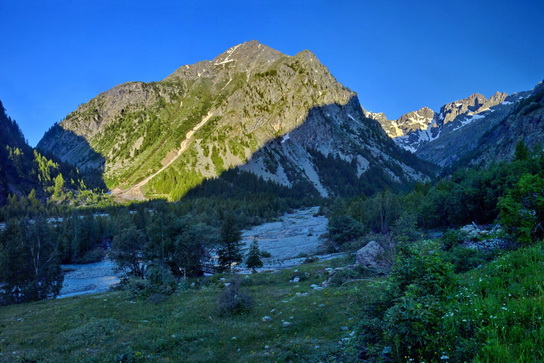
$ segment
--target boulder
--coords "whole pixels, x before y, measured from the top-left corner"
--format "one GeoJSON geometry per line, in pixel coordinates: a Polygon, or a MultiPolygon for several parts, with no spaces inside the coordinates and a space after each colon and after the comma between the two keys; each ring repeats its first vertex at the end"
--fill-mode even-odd
{"type": "Polygon", "coordinates": [[[380,268],[384,267],[384,263],[382,258],[385,251],[376,241],[372,241],[357,251],[356,256],[356,265],[362,265],[369,268],[380,268]]]}

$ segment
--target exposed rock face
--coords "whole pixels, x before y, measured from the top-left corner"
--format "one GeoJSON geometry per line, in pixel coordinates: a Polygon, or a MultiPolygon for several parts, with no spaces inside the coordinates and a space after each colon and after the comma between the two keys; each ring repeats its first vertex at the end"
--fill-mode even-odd
{"type": "Polygon", "coordinates": [[[356,264],[365,266],[365,267],[377,269],[385,267],[384,266],[383,256],[385,251],[376,241],[371,241],[366,245],[357,251],[356,256],[356,264]]]}
{"type": "Polygon", "coordinates": [[[466,98],[443,105],[438,113],[426,107],[417,111],[411,112],[402,116],[397,120],[390,120],[392,121],[375,118],[382,126],[388,135],[393,138],[397,144],[403,148],[412,152],[416,152],[425,144],[462,127],[482,117],[485,113],[492,112],[491,108],[500,104],[506,99],[508,94],[497,92],[489,99],[478,93],[473,94],[466,98]]]}
{"type": "Polygon", "coordinates": [[[374,120],[365,118],[355,94],[340,84],[310,51],[304,51],[290,57],[253,40],[231,48],[211,61],[204,61],[181,67],[162,81],[153,83],[132,82],[115,87],[79,107],[43,137],[38,146],[89,173],[99,171],[115,194],[132,199],[147,197],[167,197],[175,200],[204,179],[217,176],[224,170],[238,166],[264,178],[288,186],[301,180],[310,183],[323,197],[334,193],[323,181],[323,173],[316,160],[331,158],[352,165],[358,177],[373,167],[382,169],[389,178],[398,182],[426,179],[425,175],[414,159],[403,156],[374,120]]]}

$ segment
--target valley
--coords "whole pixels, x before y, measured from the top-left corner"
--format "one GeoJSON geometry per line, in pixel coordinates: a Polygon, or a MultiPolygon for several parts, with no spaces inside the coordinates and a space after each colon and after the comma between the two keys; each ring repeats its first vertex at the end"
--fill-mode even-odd
{"type": "Polygon", "coordinates": [[[258,361],[489,361],[543,361],[543,299],[544,180],[544,85],[513,94],[497,92],[488,98],[480,93],[442,105],[437,113],[427,106],[390,121],[384,113],[365,111],[357,94],[340,83],[314,53],[304,50],[290,56],[254,40],[236,45],[211,59],[183,65],[160,81],[122,83],[89,99],[53,125],[34,148],[29,146],[18,125],[0,105],[0,361],[258,361]]]}

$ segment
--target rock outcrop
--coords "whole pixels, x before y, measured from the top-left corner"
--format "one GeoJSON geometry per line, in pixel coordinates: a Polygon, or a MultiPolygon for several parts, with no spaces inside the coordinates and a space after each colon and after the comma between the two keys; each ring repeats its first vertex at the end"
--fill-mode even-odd
{"type": "Polygon", "coordinates": [[[356,264],[364,266],[368,268],[376,269],[380,269],[385,267],[384,256],[385,250],[375,241],[371,241],[363,247],[357,251],[356,256],[356,264]]]}

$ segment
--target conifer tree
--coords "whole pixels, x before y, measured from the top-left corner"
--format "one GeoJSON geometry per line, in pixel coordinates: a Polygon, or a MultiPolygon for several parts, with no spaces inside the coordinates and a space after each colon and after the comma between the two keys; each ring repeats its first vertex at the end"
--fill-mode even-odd
{"type": "Polygon", "coordinates": [[[243,258],[241,250],[241,231],[234,216],[232,214],[228,214],[222,224],[220,229],[221,245],[218,251],[219,264],[221,271],[231,271],[232,265],[241,262],[243,258]]]}
{"type": "Polygon", "coordinates": [[[261,259],[262,254],[259,248],[258,242],[256,238],[255,237],[251,245],[248,253],[246,262],[246,266],[251,269],[254,274],[256,272],[256,268],[260,268],[263,267],[263,263],[261,259]]]}
{"type": "Polygon", "coordinates": [[[514,159],[515,161],[526,160],[529,158],[529,150],[523,140],[519,140],[515,148],[514,159]]]}

